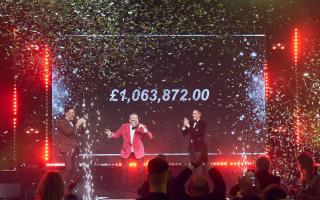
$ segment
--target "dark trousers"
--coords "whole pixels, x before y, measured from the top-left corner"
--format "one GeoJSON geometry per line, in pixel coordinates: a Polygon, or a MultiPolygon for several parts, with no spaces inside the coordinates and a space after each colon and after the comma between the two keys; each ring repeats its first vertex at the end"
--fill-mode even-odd
{"type": "Polygon", "coordinates": [[[60,150],[60,155],[65,164],[65,168],[62,174],[65,182],[68,183],[76,176],[78,175],[79,171],[79,166],[78,153],[78,149],[75,145],[75,147],[67,149],[67,147],[60,150]]]}
{"type": "Polygon", "coordinates": [[[203,162],[207,163],[208,161],[208,154],[207,145],[208,144],[204,143],[200,145],[191,144],[189,145],[190,161],[191,163],[196,161],[200,155],[203,150],[205,155],[205,157],[204,155],[203,162]]]}
{"type": "Polygon", "coordinates": [[[129,157],[127,159],[121,158],[122,165],[121,182],[122,185],[137,185],[141,184],[144,180],[145,179],[144,174],[144,158],[136,159],[134,153],[131,153],[129,157]],[[129,166],[130,162],[133,162],[137,164],[136,166],[129,166]]]}

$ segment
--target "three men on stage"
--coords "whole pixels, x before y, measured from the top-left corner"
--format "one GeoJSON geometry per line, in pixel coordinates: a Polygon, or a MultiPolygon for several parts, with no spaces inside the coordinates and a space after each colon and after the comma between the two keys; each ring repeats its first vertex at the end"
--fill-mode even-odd
{"type": "Polygon", "coordinates": [[[184,118],[182,130],[182,134],[185,135],[190,135],[189,151],[190,155],[190,160],[191,162],[195,162],[198,157],[201,153],[203,150],[205,153],[206,157],[204,158],[204,162],[208,162],[208,160],[207,145],[205,141],[206,123],[205,121],[201,119],[202,114],[200,110],[198,109],[194,109],[192,113],[192,117],[193,119],[194,120],[190,121],[186,118],[184,118]]]}
{"type": "Polygon", "coordinates": [[[143,178],[144,150],[144,146],[142,141],[144,136],[146,136],[150,139],[153,139],[153,135],[147,128],[144,124],[139,123],[139,118],[137,113],[131,113],[129,117],[129,123],[123,124],[117,131],[113,133],[108,129],[104,130],[110,139],[111,138],[116,139],[122,136],[123,142],[121,150],[122,170],[122,183],[126,183],[128,175],[128,167],[130,160],[134,160],[137,162],[138,172],[138,176],[142,182],[143,178]]]}
{"type": "MultiPolygon", "coordinates": [[[[120,128],[114,133],[108,129],[104,130],[108,137],[115,139],[122,137],[123,142],[121,149],[122,173],[121,179],[123,183],[127,183],[129,162],[133,160],[137,163],[138,171],[138,176],[142,181],[144,176],[143,172],[144,156],[144,148],[143,141],[144,135],[150,139],[153,139],[153,134],[147,129],[146,125],[139,123],[139,118],[137,113],[131,113],[129,117],[129,123],[122,124],[120,128]]],[[[76,139],[76,135],[77,131],[86,125],[86,120],[82,118],[78,120],[74,126],[73,122],[75,115],[74,108],[68,107],[65,110],[65,115],[63,119],[59,120],[58,125],[59,136],[60,138],[58,146],[59,152],[66,164],[65,173],[65,179],[68,180],[74,177],[75,173],[78,169],[78,163],[77,156],[79,152],[76,139]]],[[[190,161],[195,162],[200,154],[204,151],[206,155],[203,162],[208,162],[207,145],[205,141],[206,123],[201,117],[202,115],[200,109],[193,109],[192,116],[193,120],[189,122],[188,118],[184,118],[182,130],[182,135],[190,135],[189,151],[190,155],[190,161]]]]}

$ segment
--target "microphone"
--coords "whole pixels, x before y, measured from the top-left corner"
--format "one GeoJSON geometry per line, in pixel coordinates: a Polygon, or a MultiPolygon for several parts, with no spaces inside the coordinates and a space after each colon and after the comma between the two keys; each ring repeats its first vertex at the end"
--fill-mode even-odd
{"type": "Polygon", "coordinates": [[[147,128],[146,127],[139,124],[136,126],[140,128],[144,131],[142,132],[147,132],[147,128]]]}

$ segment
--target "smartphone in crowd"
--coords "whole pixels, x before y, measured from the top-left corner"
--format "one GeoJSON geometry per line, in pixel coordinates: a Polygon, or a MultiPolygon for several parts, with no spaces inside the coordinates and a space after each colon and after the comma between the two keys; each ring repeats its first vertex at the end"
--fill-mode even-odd
{"type": "Polygon", "coordinates": [[[248,171],[247,169],[246,176],[247,176],[251,179],[252,183],[252,186],[255,186],[256,179],[255,174],[255,170],[251,169],[249,169],[248,171]]]}

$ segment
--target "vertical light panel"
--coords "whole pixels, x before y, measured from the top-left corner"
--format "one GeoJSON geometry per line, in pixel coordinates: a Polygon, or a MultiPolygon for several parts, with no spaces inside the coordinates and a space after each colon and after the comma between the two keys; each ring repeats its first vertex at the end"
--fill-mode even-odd
{"type": "MultiPolygon", "coordinates": [[[[268,115],[269,111],[268,104],[270,94],[269,79],[268,70],[268,66],[269,65],[265,64],[263,74],[264,78],[265,100],[265,114],[266,112],[265,118],[265,122],[264,126],[267,131],[268,129],[268,115]]],[[[271,150],[270,145],[266,145],[266,155],[270,155],[269,154],[271,150]]]]}
{"type": "Polygon", "coordinates": [[[269,100],[270,92],[269,82],[268,67],[266,63],[264,66],[264,78],[265,94],[265,99],[267,105],[268,98],[269,100]]]}
{"type": "Polygon", "coordinates": [[[298,63],[298,30],[296,27],[294,30],[294,61],[295,67],[298,63]]]}
{"type": "Polygon", "coordinates": [[[301,128],[300,109],[299,101],[298,86],[298,49],[299,45],[298,40],[298,29],[296,28],[294,29],[293,46],[293,56],[294,64],[295,82],[295,106],[294,110],[295,124],[295,135],[296,145],[299,146],[301,142],[301,128]]]}
{"type": "MultiPolygon", "coordinates": [[[[14,73],[13,86],[13,95],[12,104],[13,108],[12,109],[13,113],[12,117],[13,117],[12,121],[13,139],[13,160],[16,165],[17,158],[16,160],[16,141],[17,125],[18,107],[18,103],[17,84],[17,79],[18,77],[16,75],[16,62],[17,58],[16,53],[16,48],[14,48],[13,51],[14,62],[13,69],[14,73]]],[[[17,31],[17,30],[15,27],[13,30],[13,36],[14,42],[16,41],[17,31]]]]}
{"type": "Polygon", "coordinates": [[[17,122],[18,106],[18,100],[17,89],[16,80],[16,76],[14,77],[13,92],[13,160],[16,161],[16,138],[17,126],[17,122]]]}
{"type": "Polygon", "coordinates": [[[49,159],[49,124],[48,126],[49,120],[49,96],[50,72],[50,62],[49,64],[50,58],[49,60],[50,54],[49,49],[46,45],[45,47],[44,56],[44,73],[45,91],[45,131],[45,144],[44,159],[47,163],[49,159]]]}

